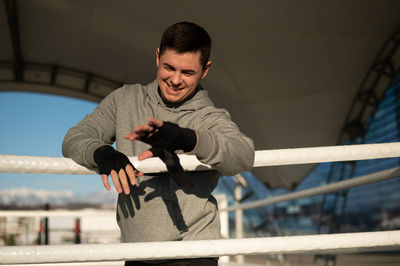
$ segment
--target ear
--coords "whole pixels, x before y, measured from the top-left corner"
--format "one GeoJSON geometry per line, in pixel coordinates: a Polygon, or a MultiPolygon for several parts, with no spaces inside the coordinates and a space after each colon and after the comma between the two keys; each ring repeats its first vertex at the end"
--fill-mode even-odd
{"type": "Polygon", "coordinates": [[[156,50],[156,62],[157,68],[159,65],[159,55],[160,51],[158,47],[156,50]]]}
{"type": "Polygon", "coordinates": [[[212,63],[211,61],[208,61],[205,66],[203,70],[203,73],[201,79],[205,78],[206,74],[207,75],[212,63]]]}

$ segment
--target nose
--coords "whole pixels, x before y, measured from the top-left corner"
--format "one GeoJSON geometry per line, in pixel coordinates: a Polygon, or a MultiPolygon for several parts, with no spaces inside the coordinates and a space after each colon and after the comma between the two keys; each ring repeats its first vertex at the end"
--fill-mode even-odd
{"type": "Polygon", "coordinates": [[[173,75],[172,75],[170,79],[173,86],[179,86],[182,82],[181,76],[179,72],[175,71],[173,75]]]}

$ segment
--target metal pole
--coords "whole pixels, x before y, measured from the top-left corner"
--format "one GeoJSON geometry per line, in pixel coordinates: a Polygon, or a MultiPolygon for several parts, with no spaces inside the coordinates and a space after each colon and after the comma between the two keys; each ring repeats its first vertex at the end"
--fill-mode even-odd
{"type": "Polygon", "coordinates": [[[75,223],[75,227],[74,232],[75,236],[74,241],[75,244],[80,244],[81,242],[80,231],[81,233],[80,228],[80,218],[76,218],[75,223]]]}
{"type": "MultiPolygon", "coordinates": [[[[44,242],[45,245],[49,245],[49,219],[50,218],[46,217],[44,219],[44,235],[45,239],[44,239],[45,244],[44,242]]],[[[50,208],[50,205],[47,203],[44,208],[47,212],[50,208]]]]}
{"type": "MultiPolygon", "coordinates": [[[[237,209],[235,212],[235,225],[236,235],[236,239],[242,239],[243,237],[243,210],[241,209],[237,209]]],[[[236,181],[236,185],[234,195],[235,193],[235,198],[236,202],[240,202],[242,195],[242,188],[240,183],[237,179],[236,181]]],[[[236,257],[236,261],[239,263],[244,263],[244,256],[242,255],[237,255],[236,257]]]]}

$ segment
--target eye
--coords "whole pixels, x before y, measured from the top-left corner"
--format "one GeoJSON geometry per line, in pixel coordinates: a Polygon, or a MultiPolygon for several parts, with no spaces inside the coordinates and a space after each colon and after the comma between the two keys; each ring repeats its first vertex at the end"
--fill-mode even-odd
{"type": "Polygon", "coordinates": [[[194,75],[195,74],[191,71],[182,71],[182,75],[183,73],[184,75],[189,77],[194,75]]]}
{"type": "Polygon", "coordinates": [[[166,64],[163,66],[164,68],[165,69],[168,71],[174,71],[175,69],[171,66],[166,64]]]}

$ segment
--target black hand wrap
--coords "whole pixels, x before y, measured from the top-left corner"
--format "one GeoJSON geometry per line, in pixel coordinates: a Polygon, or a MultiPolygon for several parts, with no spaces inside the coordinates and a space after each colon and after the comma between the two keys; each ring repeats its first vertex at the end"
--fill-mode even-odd
{"type": "Polygon", "coordinates": [[[186,128],[181,128],[176,124],[169,122],[163,122],[163,125],[160,127],[155,127],[156,131],[150,136],[145,136],[140,140],[152,146],[151,150],[154,156],[159,156],[162,152],[162,150],[167,150],[171,152],[178,150],[182,150],[186,152],[193,150],[195,146],[197,141],[196,134],[193,130],[186,128]]]}
{"type": "Polygon", "coordinates": [[[97,164],[99,173],[109,175],[112,170],[114,170],[118,173],[121,169],[125,169],[126,165],[130,165],[135,169],[129,160],[127,156],[120,152],[116,150],[111,146],[107,145],[104,145],[95,150],[93,157],[94,157],[94,160],[97,164]]]}
{"type": "Polygon", "coordinates": [[[194,149],[197,139],[195,131],[187,128],[181,128],[176,124],[169,122],[163,122],[162,127],[155,127],[155,132],[151,136],[147,135],[141,138],[140,140],[152,146],[150,150],[154,156],[158,157],[166,164],[168,171],[171,176],[179,186],[185,187],[193,185],[181,166],[179,159],[175,152],[177,150],[181,150],[188,152],[194,149]]]}

